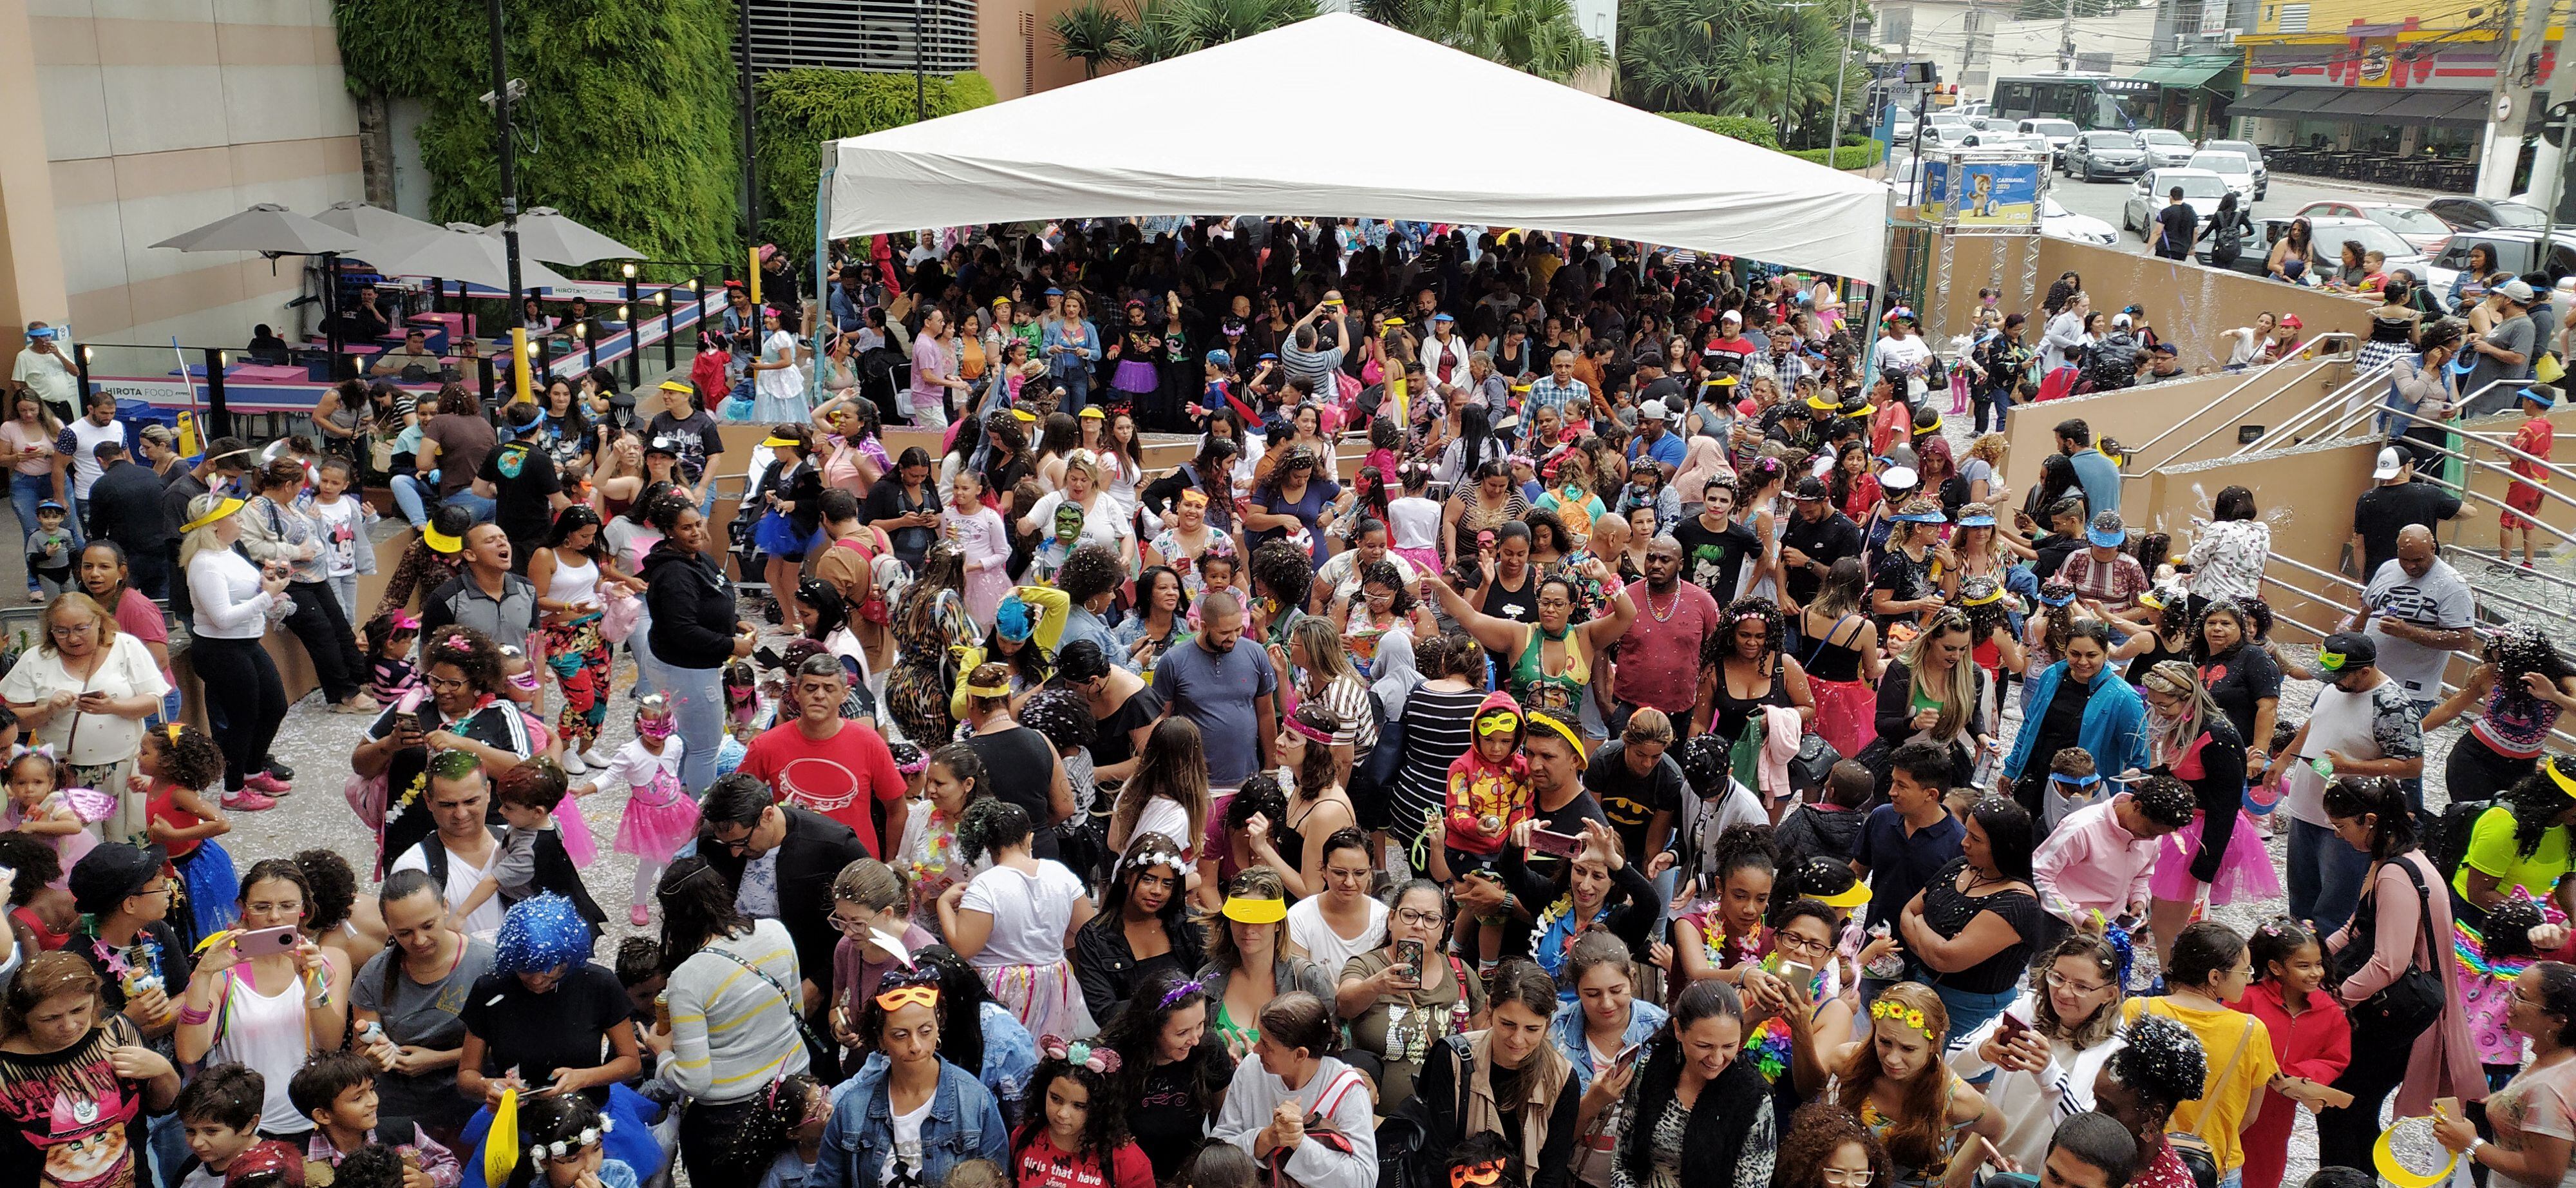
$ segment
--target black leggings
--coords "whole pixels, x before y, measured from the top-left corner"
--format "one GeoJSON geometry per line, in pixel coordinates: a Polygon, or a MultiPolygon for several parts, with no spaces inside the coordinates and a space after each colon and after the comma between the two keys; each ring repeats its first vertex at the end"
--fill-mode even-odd
{"type": "Polygon", "coordinates": [[[261,769],[288,708],[285,690],[274,663],[257,639],[225,639],[196,635],[188,651],[192,668],[209,694],[203,698],[212,736],[225,757],[225,788],[228,793],[241,790],[248,775],[261,769]]]}
{"type": "Polygon", "coordinates": [[[307,651],[326,701],[333,703],[344,702],[361,690],[360,679],[368,670],[345,614],[328,583],[290,582],[288,589],[294,608],[284,624],[300,640],[307,651]]]}
{"type": "Polygon", "coordinates": [[[679,1156],[693,1184],[743,1184],[756,1182],[762,1168],[740,1165],[726,1157],[742,1148],[739,1133],[758,1103],[757,1097],[734,1102],[720,1103],[689,1102],[682,1113],[678,1134],[679,1156]]]}

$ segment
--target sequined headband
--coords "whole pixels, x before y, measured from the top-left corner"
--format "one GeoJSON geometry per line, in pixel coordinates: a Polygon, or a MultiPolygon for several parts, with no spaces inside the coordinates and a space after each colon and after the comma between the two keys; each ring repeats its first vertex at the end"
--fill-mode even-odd
{"type": "Polygon", "coordinates": [[[1309,742],[1330,746],[1333,741],[1331,734],[1292,715],[1286,718],[1286,724],[1290,730],[1309,742]]]}
{"type": "Polygon", "coordinates": [[[1168,1009],[1189,995],[1196,993],[1205,993],[1205,981],[1198,979],[1193,979],[1178,983],[1161,998],[1157,1009],[1168,1009]]]}

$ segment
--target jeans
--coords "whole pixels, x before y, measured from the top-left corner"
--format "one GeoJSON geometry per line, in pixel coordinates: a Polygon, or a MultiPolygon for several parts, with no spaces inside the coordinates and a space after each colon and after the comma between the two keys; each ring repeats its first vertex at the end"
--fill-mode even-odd
{"type": "Polygon", "coordinates": [[[664,671],[652,653],[649,643],[650,616],[648,610],[639,618],[625,644],[636,663],[637,679],[632,691],[637,698],[664,691],[667,687],[664,671]]]}
{"type": "MultiPolygon", "coordinates": [[[[53,478],[49,475],[32,475],[14,472],[11,476],[10,500],[19,525],[17,543],[21,545],[41,527],[37,514],[39,504],[53,497],[53,478]]],[[[39,590],[39,584],[31,565],[27,574],[27,586],[30,591],[39,590]]],[[[70,526],[77,540],[79,529],[76,523],[70,526]]]]}
{"type": "Polygon", "coordinates": [[[210,732],[225,757],[225,792],[240,791],[248,775],[261,769],[288,707],[283,685],[272,659],[256,639],[228,639],[199,636],[192,641],[189,654],[193,668],[206,688],[224,690],[224,695],[205,698],[210,732]]]}
{"type": "Polygon", "coordinates": [[[2019,993],[2018,988],[2010,988],[1997,993],[1973,993],[1936,985],[1932,987],[1947,1009],[1949,1026],[1947,1041],[1953,1043],[2001,1013],[2019,993]]]}
{"type": "Polygon", "coordinates": [[[469,489],[462,489],[440,501],[436,495],[436,470],[426,476],[396,475],[391,479],[389,485],[396,503],[406,519],[417,529],[428,526],[433,506],[438,503],[452,503],[473,509],[476,523],[491,521],[495,506],[494,501],[476,495],[469,489]]]}
{"type": "Polygon", "coordinates": [[[359,622],[357,611],[359,575],[353,572],[349,574],[330,577],[327,583],[341,610],[344,621],[353,625],[359,622]]]}
{"type": "Polygon", "coordinates": [[[284,624],[306,647],[326,702],[341,703],[362,691],[361,680],[369,669],[356,644],[348,620],[326,582],[290,582],[288,589],[294,608],[284,624]]]}
{"type": "Polygon", "coordinates": [[[2008,386],[2000,386],[1977,392],[1973,395],[1975,432],[1982,433],[1988,431],[1988,415],[1991,408],[1993,429],[1998,432],[2004,430],[2006,418],[2012,407],[2012,389],[2008,386]]]}
{"type": "Polygon", "coordinates": [[[681,783],[693,796],[702,796],[715,777],[717,754],[723,738],[726,713],[722,667],[701,669],[663,665],[664,690],[671,700],[678,734],[685,744],[680,774],[681,783]]]}
{"type": "Polygon", "coordinates": [[[2288,912],[2293,919],[2312,921],[2319,935],[2330,935],[2347,923],[2354,912],[2369,863],[2369,855],[2341,840],[2329,828],[2293,818],[2287,846],[2286,875],[2288,912]]]}
{"type": "Polygon", "coordinates": [[[130,550],[128,556],[129,579],[132,585],[150,598],[163,601],[169,597],[172,573],[170,558],[165,552],[157,550],[130,550]]]}
{"type": "Polygon", "coordinates": [[[1053,378],[1064,388],[1058,411],[1077,416],[1086,405],[1092,378],[1091,365],[1087,362],[1078,361],[1053,378]]]}

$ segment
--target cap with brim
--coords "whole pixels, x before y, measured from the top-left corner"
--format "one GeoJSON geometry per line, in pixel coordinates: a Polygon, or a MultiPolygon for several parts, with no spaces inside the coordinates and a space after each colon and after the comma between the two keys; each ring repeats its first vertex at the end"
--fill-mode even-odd
{"type": "Polygon", "coordinates": [[[1432,321],[1436,323],[1441,322],[1455,322],[1454,315],[1443,312],[1434,315],[1432,321]]]}
{"type": "Polygon", "coordinates": [[[1708,381],[1711,386],[1724,387],[1736,386],[1741,382],[1737,375],[1729,373],[1717,375],[1708,381]]]}
{"type": "Polygon", "coordinates": [[[2161,610],[2166,608],[2167,603],[2163,595],[2153,590],[2149,590],[2138,595],[2139,604],[2148,608],[2161,610]]]}
{"type": "Polygon", "coordinates": [[[227,497],[203,515],[182,525],[182,532],[192,532],[230,517],[237,513],[247,504],[244,499],[227,497]]]}
{"type": "Polygon", "coordinates": [[[2554,407],[2555,403],[2554,398],[2544,392],[2531,387],[2525,387],[2518,390],[2517,395],[2518,399],[2535,403],[2544,408],[2554,407]]]}
{"type": "Polygon", "coordinates": [[[434,525],[426,525],[420,530],[422,541],[435,552],[443,554],[454,554],[460,551],[462,546],[462,537],[457,535],[449,535],[439,532],[434,525]]]}
{"type": "Polygon", "coordinates": [[[2339,674],[2353,669],[2371,666],[2376,663],[2376,643],[2366,635],[2352,632],[2337,632],[2323,640],[2317,653],[2317,667],[2326,672],[2339,674]]]}
{"type": "Polygon", "coordinates": [[[1937,509],[1914,513],[1901,513],[1890,516],[1889,519],[1894,522],[1939,524],[1947,522],[1947,517],[1937,509]]]}
{"type": "Polygon", "coordinates": [[[2088,528],[2086,534],[2087,541],[2096,547],[2115,548],[2123,546],[2127,539],[2124,532],[2114,532],[2097,528],[2088,528]]]}
{"type": "Polygon", "coordinates": [[[1087,405],[1077,414],[1077,418],[1098,419],[1106,419],[1107,413],[1098,405],[1087,405]]]}
{"type": "Polygon", "coordinates": [[[1285,919],[1287,908],[1283,898],[1249,898],[1231,895],[1224,903],[1223,914],[1230,921],[1255,924],[1277,923],[1285,919]]]}
{"type": "Polygon", "coordinates": [[[2051,597],[2044,588],[2038,597],[2040,602],[2046,605],[2054,607],[2067,605],[2075,601],[2076,595],[2071,589],[2063,595],[2051,597]]]}
{"type": "Polygon", "coordinates": [[[1000,307],[1010,304],[1010,299],[1006,296],[999,296],[994,299],[992,303],[993,307],[1000,307]]]}
{"type": "Polygon", "coordinates": [[[1999,585],[1988,588],[1983,594],[1971,595],[1963,591],[1959,597],[1958,604],[1964,606],[1982,606],[2000,602],[2006,591],[1999,585]]]}
{"type": "Polygon", "coordinates": [[[1912,432],[1919,436],[1941,431],[1946,421],[1936,411],[1928,424],[1918,421],[1914,424],[1912,432]]]}
{"type": "Polygon", "coordinates": [[[1810,477],[1802,479],[1791,495],[1792,500],[1803,502],[1820,502],[1828,500],[1830,496],[1826,487],[1820,479],[1810,477]]]}
{"type": "Polygon", "coordinates": [[[1036,423],[1039,419],[1033,411],[1022,408],[1014,408],[1009,411],[1014,418],[1024,423],[1036,423]]]}
{"type": "Polygon", "coordinates": [[[1820,393],[1809,396],[1805,402],[1806,407],[1818,412],[1833,414],[1839,410],[1839,404],[1826,398],[1820,393]]]}
{"type": "Polygon", "coordinates": [[[657,436],[647,441],[643,450],[648,455],[658,453],[678,457],[682,451],[675,438],[657,436]]]}
{"type": "Polygon", "coordinates": [[[1062,296],[1064,292],[1061,288],[1055,287],[1049,287],[1043,291],[1043,296],[1062,296]]]}
{"type": "Polygon", "coordinates": [[[2403,470],[2408,457],[2405,452],[2394,447],[2385,447],[2377,455],[2372,477],[2378,481],[2393,478],[2403,470]]]}
{"type": "Polygon", "coordinates": [[[659,390],[694,395],[695,390],[692,384],[684,380],[674,379],[667,379],[658,385],[659,390]]]}
{"type": "Polygon", "coordinates": [[[2475,367],[2475,361],[2464,354],[2455,358],[2446,365],[2450,373],[2455,376],[2467,376],[2475,367]]]}
{"type": "Polygon", "coordinates": [[[1881,487],[1886,490],[1911,490],[1919,484],[1919,477],[1913,468],[1899,465],[1892,465],[1880,473],[1879,480],[1881,487]]]}
{"type": "Polygon", "coordinates": [[[1842,892],[1828,895],[1817,895],[1812,897],[1830,907],[1844,909],[1853,909],[1869,902],[1871,895],[1871,888],[1864,882],[1856,881],[1842,892]]]}
{"type": "Polygon", "coordinates": [[[136,846],[128,843],[112,842],[96,846],[73,866],[67,877],[67,885],[81,914],[104,915],[116,909],[125,899],[162,885],[167,852],[159,845],[136,846]]]}
{"type": "Polygon", "coordinates": [[[1983,527],[1992,527],[1998,524],[1997,518],[1991,515],[1971,515],[1963,517],[1957,521],[1957,525],[1962,528],[1983,527]]]}
{"type": "Polygon", "coordinates": [[[760,444],[760,448],[794,448],[803,444],[792,438],[773,435],[764,439],[760,444]]]}

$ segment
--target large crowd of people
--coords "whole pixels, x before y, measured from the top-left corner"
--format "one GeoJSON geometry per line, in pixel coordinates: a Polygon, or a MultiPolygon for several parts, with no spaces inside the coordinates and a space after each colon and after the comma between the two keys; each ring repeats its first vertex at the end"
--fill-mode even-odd
{"type": "MultiPolygon", "coordinates": [[[[2271,540],[2253,491],[2230,486],[2182,542],[2123,520],[2118,466],[2082,419],[2064,419],[2029,492],[2005,485],[2002,420],[2059,395],[2180,375],[2138,306],[2105,321],[2072,275],[2027,316],[1988,309],[1959,343],[1927,344],[1902,304],[1871,325],[1840,280],[1578,237],[1376,222],[1155,219],[857,242],[811,306],[783,253],[765,254],[767,309],[739,289],[687,372],[637,394],[603,371],[490,411],[465,386],[348,382],[301,436],[126,460],[112,401],[83,432],[25,393],[0,438],[22,481],[59,446],[96,465],[85,496],[26,504],[43,629],[0,681],[7,804],[0,834],[0,1178],[64,1188],[779,1186],[826,1188],[1679,1188],[1680,1184],[2276,1188],[2298,1162],[2325,1188],[2367,1183],[2387,1108],[2484,1173],[2536,1188],[2570,1176],[2576,1031],[2576,763],[2549,748],[2576,671],[2538,625],[2481,634],[2472,594],[2429,531],[2462,505],[2423,481],[2401,423],[2352,524],[2357,607],[2312,654],[2280,648],[2262,589],[2271,540]],[[303,648],[330,710],[364,717],[343,791],[360,827],[335,846],[235,855],[222,839],[296,789],[276,741],[291,710],[272,649],[303,648]],[[414,527],[374,606],[371,488],[414,527]],[[181,715],[162,605],[184,621],[204,726],[181,715]],[[2457,719],[2445,809],[2424,804],[2425,734],[2457,719]],[[747,460],[719,429],[760,425],[747,460]]],[[[2249,328],[2214,366],[2265,366],[2303,349],[2293,319],[2249,328]]],[[[2437,323],[2412,361],[2444,393],[2457,386],[2437,323]]]]}

